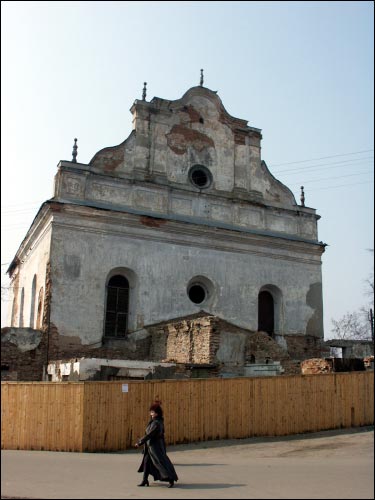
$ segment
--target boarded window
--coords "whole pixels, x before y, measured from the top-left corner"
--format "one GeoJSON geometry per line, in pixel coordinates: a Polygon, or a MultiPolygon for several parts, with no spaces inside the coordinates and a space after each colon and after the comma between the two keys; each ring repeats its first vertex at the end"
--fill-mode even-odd
{"type": "Polygon", "coordinates": [[[129,294],[129,282],[124,276],[116,275],[109,280],[107,287],[107,301],[106,308],[105,331],[105,337],[124,337],[127,332],[128,316],[129,294]]]}
{"type": "Polygon", "coordinates": [[[258,296],[258,331],[262,331],[266,332],[271,336],[274,332],[274,303],[272,295],[267,291],[261,291],[258,296]]]}

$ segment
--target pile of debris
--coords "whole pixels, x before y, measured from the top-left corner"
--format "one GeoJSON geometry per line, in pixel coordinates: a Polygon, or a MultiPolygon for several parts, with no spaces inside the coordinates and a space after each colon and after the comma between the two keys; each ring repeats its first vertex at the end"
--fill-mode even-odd
{"type": "Polygon", "coordinates": [[[308,359],[301,362],[301,374],[315,374],[328,373],[332,372],[332,363],[331,363],[325,359],[319,358],[311,358],[313,359],[308,359]]]}
{"type": "Polygon", "coordinates": [[[365,367],[368,368],[374,367],[374,355],[369,355],[371,356],[368,356],[363,359],[365,367]]]}

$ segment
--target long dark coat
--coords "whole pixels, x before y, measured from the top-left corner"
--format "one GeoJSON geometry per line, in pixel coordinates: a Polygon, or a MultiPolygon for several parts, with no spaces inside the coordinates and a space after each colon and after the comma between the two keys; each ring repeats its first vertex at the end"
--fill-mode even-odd
{"type": "Polygon", "coordinates": [[[154,480],[169,481],[177,481],[178,477],[175,471],[174,467],[166,453],[166,449],[164,435],[164,422],[162,417],[157,417],[154,419],[150,420],[146,428],[146,433],[138,442],[139,445],[144,445],[142,462],[137,472],[143,472],[144,470],[146,455],[149,455],[150,474],[154,477],[154,480]]]}

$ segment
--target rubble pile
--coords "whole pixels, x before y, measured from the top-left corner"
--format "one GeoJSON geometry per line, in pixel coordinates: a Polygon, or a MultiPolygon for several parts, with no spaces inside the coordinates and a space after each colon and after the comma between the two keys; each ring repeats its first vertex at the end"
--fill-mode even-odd
{"type": "Polygon", "coordinates": [[[324,359],[320,358],[311,358],[313,359],[308,359],[301,362],[301,374],[315,374],[328,373],[332,372],[332,364],[328,361],[324,359]]]}
{"type": "Polygon", "coordinates": [[[374,363],[374,355],[369,355],[371,356],[368,356],[363,359],[365,367],[369,368],[370,366],[371,368],[371,363],[374,363]]]}

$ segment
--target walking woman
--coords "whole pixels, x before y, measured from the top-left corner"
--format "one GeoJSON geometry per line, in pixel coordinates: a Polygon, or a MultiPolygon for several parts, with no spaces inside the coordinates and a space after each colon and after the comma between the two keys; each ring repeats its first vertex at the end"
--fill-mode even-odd
{"type": "Polygon", "coordinates": [[[163,413],[160,400],[150,406],[150,415],[151,419],[146,428],[146,434],[134,445],[137,448],[142,445],[144,446],[143,453],[143,459],[138,472],[143,472],[143,481],[137,486],[149,486],[148,476],[151,474],[155,480],[165,481],[169,483],[168,488],[172,488],[175,481],[178,481],[178,477],[172,464],[166,453],[166,449],[164,435],[164,426],[163,413]]]}

